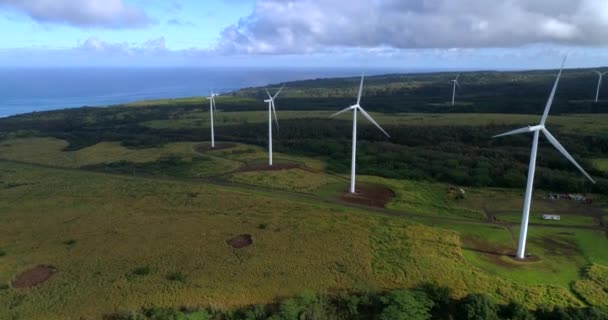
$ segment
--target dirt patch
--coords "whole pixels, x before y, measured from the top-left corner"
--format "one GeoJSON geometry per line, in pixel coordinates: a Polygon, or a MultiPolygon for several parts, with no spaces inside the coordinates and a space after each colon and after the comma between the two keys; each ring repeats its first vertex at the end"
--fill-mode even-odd
{"type": "Polygon", "coordinates": [[[236,171],[241,172],[264,171],[275,171],[286,170],[293,169],[301,167],[300,166],[296,164],[275,164],[272,166],[267,165],[269,164],[247,164],[242,166],[236,171]]]}
{"type": "Polygon", "coordinates": [[[230,239],[226,241],[227,244],[236,249],[240,249],[248,246],[252,244],[253,242],[252,236],[249,234],[242,234],[230,239]]]}
{"type": "Polygon", "coordinates": [[[203,144],[199,144],[194,147],[194,150],[199,153],[206,153],[212,151],[216,151],[225,149],[229,149],[237,146],[233,143],[216,143],[215,147],[213,148],[212,148],[210,143],[201,143],[203,144]]]}
{"type": "Polygon", "coordinates": [[[356,187],[356,193],[352,194],[348,191],[350,190],[346,188],[340,196],[340,200],[351,203],[368,206],[381,208],[385,208],[385,205],[395,197],[395,193],[390,189],[386,187],[381,185],[369,184],[361,184],[356,187]]]}
{"type": "Polygon", "coordinates": [[[525,258],[523,259],[518,259],[516,256],[516,252],[511,252],[508,256],[513,262],[522,264],[523,263],[533,263],[540,262],[541,260],[541,258],[532,254],[526,254],[525,258]]]}
{"type": "Polygon", "coordinates": [[[54,267],[50,266],[41,265],[26,271],[22,273],[13,280],[12,285],[15,288],[30,288],[35,287],[47,281],[58,270],[54,267]]]}
{"type": "Polygon", "coordinates": [[[514,249],[507,246],[503,246],[488,243],[481,239],[477,238],[466,237],[462,239],[463,243],[463,249],[475,252],[481,255],[486,260],[499,266],[512,269],[516,268],[523,263],[539,262],[541,259],[533,254],[529,255],[524,259],[516,259],[516,252],[514,249]]]}

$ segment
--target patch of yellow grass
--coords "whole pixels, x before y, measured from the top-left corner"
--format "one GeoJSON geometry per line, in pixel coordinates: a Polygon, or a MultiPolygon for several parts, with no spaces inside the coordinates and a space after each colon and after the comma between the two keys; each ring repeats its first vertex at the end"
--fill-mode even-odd
{"type": "Polygon", "coordinates": [[[223,307],[272,302],[277,298],[296,295],[307,289],[319,292],[347,289],[363,284],[377,288],[400,288],[414,286],[424,281],[434,281],[450,286],[459,297],[470,292],[486,292],[500,301],[517,300],[531,306],[549,302],[561,305],[576,305],[577,301],[563,288],[548,286],[529,286],[507,281],[483,272],[463,259],[458,233],[411,223],[399,218],[378,216],[353,209],[345,209],[253,191],[190,183],[115,176],[94,173],[40,168],[32,166],[3,163],[0,173],[3,182],[13,187],[0,186],[0,244],[6,253],[0,264],[0,283],[8,283],[17,274],[39,264],[52,264],[59,270],[48,282],[32,290],[0,290],[0,318],[47,319],[99,318],[104,313],[138,309],[144,306],[174,307],[185,306],[206,306],[223,307]],[[250,247],[238,250],[228,246],[225,241],[238,234],[252,234],[254,242],[250,247]],[[179,271],[187,277],[184,282],[169,281],[165,275],[179,271]],[[133,269],[149,266],[150,275],[133,277],[133,269]],[[68,246],[63,242],[74,238],[75,244],[68,246]]]}
{"type": "Polygon", "coordinates": [[[273,188],[291,191],[300,192],[312,193],[325,186],[338,182],[338,179],[329,175],[316,173],[296,168],[295,169],[272,171],[265,171],[243,172],[236,173],[230,176],[229,180],[236,182],[273,188]]]}
{"type": "Polygon", "coordinates": [[[170,155],[191,157],[197,154],[192,150],[197,143],[191,142],[180,142],[167,144],[159,148],[131,149],[121,146],[119,142],[102,142],[92,146],[75,151],[62,151],[69,145],[67,141],[46,137],[40,138],[27,138],[7,140],[0,142],[0,158],[2,159],[61,167],[77,168],[90,165],[121,161],[127,161],[137,163],[151,162],[170,155]]]}
{"type": "Polygon", "coordinates": [[[587,302],[592,305],[601,305],[608,306],[608,267],[595,264],[587,268],[584,272],[584,278],[575,282],[573,285],[573,290],[587,302]]]}

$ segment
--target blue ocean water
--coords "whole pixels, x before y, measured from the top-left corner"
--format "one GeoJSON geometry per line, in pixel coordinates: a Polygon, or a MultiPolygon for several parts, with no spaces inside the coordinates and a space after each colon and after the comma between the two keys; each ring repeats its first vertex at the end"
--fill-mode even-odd
{"type": "MultiPolygon", "coordinates": [[[[343,69],[273,69],[251,68],[163,68],[153,69],[117,68],[73,68],[17,69],[5,68],[0,70],[0,117],[32,112],[86,106],[104,106],[148,99],[175,98],[208,95],[211,87],[217,92],[226,92],[246,87],[259,86],[288,81],[331,77],[354,76],[360,74],[363,70],[343,69]]],[[[366,74],[379,74],[395,72],[395,70],[379,69],[375,70],[365,70],[366,74]]]]}

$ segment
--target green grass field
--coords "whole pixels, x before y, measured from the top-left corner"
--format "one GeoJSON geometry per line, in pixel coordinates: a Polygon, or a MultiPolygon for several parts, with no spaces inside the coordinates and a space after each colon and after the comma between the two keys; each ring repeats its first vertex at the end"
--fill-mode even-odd
{"type": "MultiPolygon", "coordinates": [[[[542,114],[539,108],[539,115],[505,114],[484,114],[480,113],[468,114],[399,113],[388,114],[371,112],[372,117],[385,126],[397,125],[420,126],[468,126],[497,125],[512,126],[537,124],[542,114]]],[[[547,125],[548,129],[557,128],[568,133],[602,135],[608,130],[608,114],[572,114],[570,115],[555,115],[551,117],[550,121],[547,125]]],[[[167,120],[154,120],[143,123],[152,128],[162,129],[173,128],[205,128],[209,126],[209,112],[202,110],[197,110],[186,113],[180,114],[178,118],[167,120]]],[[[216,121],[217,125],[230,125],[250,123],[264,123],[268,121],[268,116],[263,104],[259,104],[261,111],[234,112],[218,112],[216,121]]],[[[314,118],[327,119],[335,112],[327,111],[279,111],[277,113],[279,120],[306,119],[314,118]]],[[[350,120],[346,114],[335,118],[339,120],[350,120]]],[[[365,122],[361,125],[368,126],[365,122]]]]}
{"type": "MultiPolygon", "coordinates": [[[[170,142],[157,147],[129,148],[118,142],[98,142],[75,151],[67,151],[68,141],[47,137],[32,137],[30,133],[0,138],[0,319],[90,319],[111,313],[151,307],[201,307],[226,308],[261,303],[268,303],[309,290],[323,294],[365,288],[377,290],[412,288],[428,280],[451,288],[457,298],[473,292],[484,292],[502,304],[514,300],[533,308],[543,305],[577,306],[606,304],[608,238],[598,222],[607,217],[605,196],[593,195],[594,205],[545,199],[546,191],[535,191],[528,248],[538,261],[520,262],[508,256],[516,250],[523,190],[513,189],[464,187],[464,197],[456,197],[450,184],[359,175],[358,183],[384,186],[395,193],[384,209],[348,204],[338,199],[348,183],[348,176],[328,172],[325,159],[275,152],[275,163],[288,167],[284,170],[266,170],[267,152],[263,147],[236,143],[229,148],[196,152],[196,147],[207,142],[170,142]],[[54,265],[58,272],[47,282],[30,289],[11,288],[12,281],[21,272],[38,265],[54,265]],[[242,249],[233,249],[225,241],[240,234],[251,234],[254,244],[242,249]],[[541,213],[562,214],[561,222],[540,220],[541,213]]],[[[468,115],[374,114],[382,124],[439,125],[523,124],[538,121],[537,116],[485,114],[468,115]]],[[[605,131],[604,116],[573,115],[552,117],[551,124],[572,132],[596,132],[605,131]]],[[[207,113],[191,109],[170,119],[149,120],[144,123],[153,128],[205,128],[207,113]]],[[[220,126],[267,120],[265,112],[219,112],[220,126]]],[[[279,112],[280,119],[303,119],[303,112],[279,112]]],[[[305,118],[326,118],[330,112],[307,112],[305,118]]],[[[604,162],[598,156],[594,166],[600,171],[604,162]]],[[[199,103],[199,98],[183,99],[184,104],[199,103]]],[[[146,103],[136,103],[125,108],[144,107],[146,103]]]]}
{"type": "MultiPolygon", "coordinates": [[[[48,282],[35,289],[11,289],[0,291],[0,314],[5,318],[49,319],[48,315],[63,319],[97,316],[107,312],[136,309],[145,306],[207,305],[225,307],[272,301],[276,296],[290,296],[307,289],[323,292],[364,284],[373,288],[394,288],[415,286],[424,280],[433,280],[453,288],[458,296],[477,291],[487,292],[500,301],[515,299],[532,306],[547,303],[574,305],[580,304],[567,287],[515,281],[486,271],[480,263],[463,252],[461,230],[454,232],[393,218],[296,199],[283,199],[264,193],[186,182],[176,182],[34,167],[3,162],[1,174],[6,185],[0,190],[3,201],[0,206],[0,246],[5,253],[0,268],[0,282],[7,283],[21,271],[40,264],[51,264],[59,270],[48,282]],[[230,248],[225,241],[233,236],[246,233],[253,235],[254,245],[238,250],[230,248]],[[182,273],[186,280],[176,282],[167,279],[167,274],[182,273]],[[149,268],[149,275],[132,276],[137,268],[149,268]]],[[[579,267],[563,258],[568,272],[579,267]]]]}

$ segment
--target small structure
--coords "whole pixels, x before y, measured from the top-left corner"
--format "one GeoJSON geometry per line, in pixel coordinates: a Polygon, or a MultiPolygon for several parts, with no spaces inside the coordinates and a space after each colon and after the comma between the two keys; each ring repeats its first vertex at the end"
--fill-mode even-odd
{"type": "Polygon", "coordinates": [[[454,199],[464,199],[466,194],[465,190],[459,187],[451,186],[449,186],[448,191],[448,195],[454,199]]]}
{"type": "Polygon", "coordinates": [[[552,200],[571,200],[586,203],[587,199],[584,195],[580,194],[575,194],[561,193],[563,194],[555,193],[548,193],[548,198],[552,200]]]}
{"type": "Polygon", "coordinates": [[[561,220],[561,216],[559,215],[552,215],[546,214],[542,216],[543,220],[552,220],[559,221],[561,220]]]}

